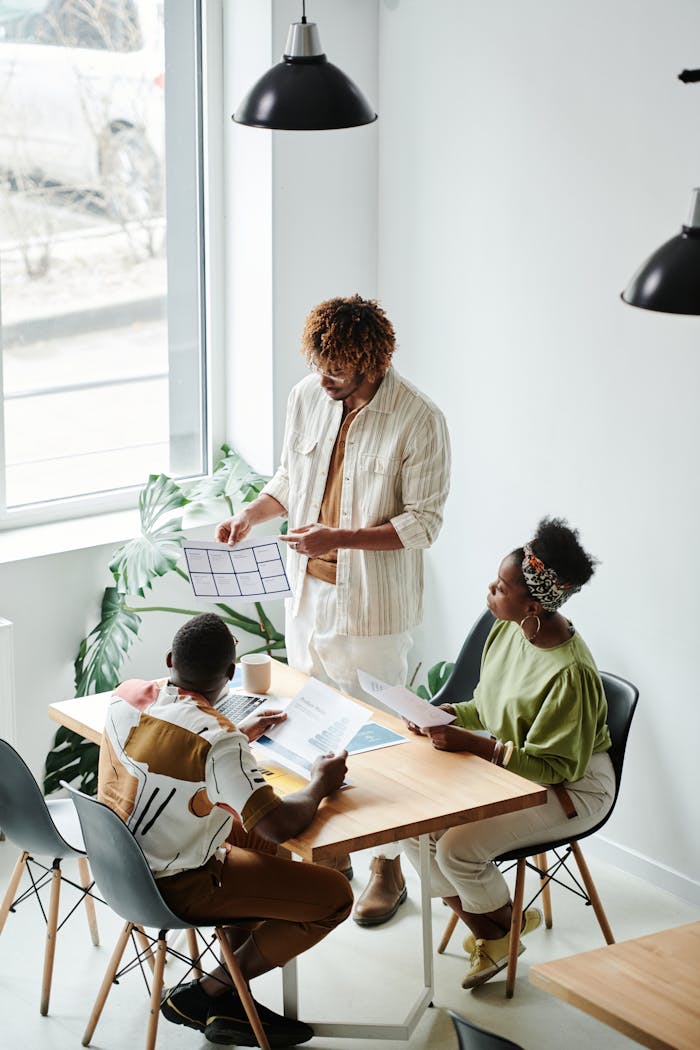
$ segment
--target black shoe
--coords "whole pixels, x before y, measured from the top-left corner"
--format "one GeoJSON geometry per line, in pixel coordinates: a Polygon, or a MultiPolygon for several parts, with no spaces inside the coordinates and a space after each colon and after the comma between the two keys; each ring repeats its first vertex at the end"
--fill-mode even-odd
{"type": "MultiPolygon", "coordinates": [[[[239,996],[234,991],[213,999],[209,999],[209,1013],[205,1030],[207,1040],[216,1044],[257,1047],[258,1043],[239,996]]],[[[266,1035],[272,1048],[290,1047],[309,1041],[313,1036],[313,1029],[303,1022],[277,1014],[255,1001],[258,1013],[266,1035]]]]}
{"type": "Polygon", "coordinates": [[[210,997],[202,991],[198,980],[194,980],[170,989],[163,989],[160,1009],[163,1016],[173,1023],[191,1027],[199,1031],[205,1031],[212,1001],[210,997]]]}

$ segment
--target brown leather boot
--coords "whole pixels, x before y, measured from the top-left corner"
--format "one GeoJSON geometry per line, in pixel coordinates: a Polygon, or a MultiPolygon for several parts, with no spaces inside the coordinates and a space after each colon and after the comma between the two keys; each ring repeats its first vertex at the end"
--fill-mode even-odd
{"type": "Polygon", "coordinates": [[[400,864],[400,857],[389,859],[381,855],[372,858],[370,866],[371,875],[368,883],[356,904],[352,915],[353,921],[362,926],[374,926],[382,924],[391,918],[407,897],[407,891],[400,864]]]}
{"type": "Polygon", "coordinates": [[[317,861],[315,863],[340,871],[350,882],[353,878],[353,869],[350,855],[346,853],[338,855],[330,859],[317,861]]]}

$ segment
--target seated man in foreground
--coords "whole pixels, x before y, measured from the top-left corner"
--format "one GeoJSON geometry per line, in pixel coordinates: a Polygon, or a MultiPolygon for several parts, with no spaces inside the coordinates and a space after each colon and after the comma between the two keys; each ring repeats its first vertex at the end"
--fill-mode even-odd
{"type": "MultiPolygon", "coordinates": [[[[181,918],[200,926],[245,922],[246,928],[231,928],[227,934],[246,982],[286,962],[317,943],[350,914],[353,897],[347,880],[336,870],[276,857],[276,846],[304,830],[311,822],[322,799],[340,787],[346,772],[346,754],[318,758],[307,787],[281,800],[259,771],[249,743],[286,715],[269,710],[249,717],[237,728],[212,706],[227,690],[235,668],[235,642],[222,619],[207,613],[186,622],[177,633],[165,660],[171,674],[166,684],[136,680],[120,684],[109,706],[100,754],[98,796],[126,822],[143,850],[166,904],[181,918]]],[[[164,993],[161,1010],[167,1020],[195,1028],[216,1044],[258,1045],[227,971],[221,965],[211,974],[164,993]]],[[[312,1027],[258,1005],[261,1020],[272,1047],[292,1046],[312,1038],[312,1027]]]]}

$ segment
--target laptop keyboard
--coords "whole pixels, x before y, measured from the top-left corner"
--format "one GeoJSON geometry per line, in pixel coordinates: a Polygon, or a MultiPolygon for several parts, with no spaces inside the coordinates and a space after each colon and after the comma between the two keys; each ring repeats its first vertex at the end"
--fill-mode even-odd
{"type": "Polygon", "coordinates": [[[269,702],[270,698],[237,693],[231,693],[216,705],[216,710],[235,724],[237,724],[248,715],[253,712],[262,705],[269,702]]]}

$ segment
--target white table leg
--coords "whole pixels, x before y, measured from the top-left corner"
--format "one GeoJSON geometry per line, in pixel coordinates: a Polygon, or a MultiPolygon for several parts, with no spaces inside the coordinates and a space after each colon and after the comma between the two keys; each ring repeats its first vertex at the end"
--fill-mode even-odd
{"type": "Polygon", "coordinates": [[[283,966],[282,973],[283,1014],[289,1018],[298,1019],[298,979],[297,960],[295,957],[283,966]]]}
{"type": "Polygon", "coordinates": [[[434,988],[433,945],[432,932],[432,908],[430,888],[430,864],[429,835],[421,835],[419,841],[420,876],[421,884],[421,912],[423,932],[424,986],[430,990],[432,996],[434,988]]]}
{"type": "MultiPolygon", "coordinates": [[[[316,1036],[365,1039],[408,1040],[422,1017],[427,1007],[431,1005],[434,992],[433,948],[432,927],[432,911],[430,889],[430,860],[429,835],[420,836],[421,913],[423,953],[423,987],[402,1024],[372,1024],[328,1022],[310,1022],[316,1036]]],[[[283,971],[283,994],[285,985],[284,983],[287,967],[283,971]]],[[[390,936],[389,930],[383,936],[390,936]]],[[[293,978],[296,982],[296,971],[293,978]]],[[[287,1012],[285,998],[285,1014],[287,1012]]]]}

